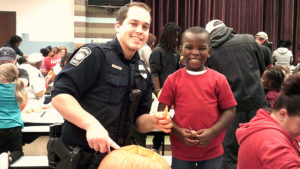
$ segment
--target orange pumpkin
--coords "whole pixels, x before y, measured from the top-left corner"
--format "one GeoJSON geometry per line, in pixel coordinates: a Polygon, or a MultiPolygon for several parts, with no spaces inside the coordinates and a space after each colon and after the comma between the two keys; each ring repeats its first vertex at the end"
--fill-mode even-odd
{"type": "Polygon", "coordinates": [[[28,100],[28,95],[26,90],[23,91],[24,103],[20,105],[20,111],[21,111],[26,107],[28,100]]]}
{"type": "Polygon", "coordinates": [[[131,145],[127,146],[124,146],[117,150],[115,150],[108,154],[102,161],[98,169],[171,169],[166,160],[161,156],[155,152],[152,151],[143,147],[135,145],[131,145]]]}

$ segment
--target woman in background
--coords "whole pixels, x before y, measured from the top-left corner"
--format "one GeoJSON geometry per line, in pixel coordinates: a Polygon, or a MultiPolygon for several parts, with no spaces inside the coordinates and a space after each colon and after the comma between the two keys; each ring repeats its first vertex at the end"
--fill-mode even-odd
{"type": "Polygon", "coordinates": [[[22,132],[21,130],[24,126],[23,122],[21,118],[20,109],[19,105],[23,103],[24,101],[23,93],[24,85],[22,81],[18,79],[18,70],[14,64],[8,63],[0,65],[0,139],[0,151],[1,155],[0,162],[0,166],[7,164],[7,162],[11,163],[15,161],[20,158],[23,154],[22,147],[22,132]],[[8,150],[11,153],[8,157],[8,150]]]}
{"type": "Polygon", "coordinates": [[[237,169],[288,169],[300,168],[300,161],[299,152],[300,148],[297,139],[300,134],[300,73],[291,76],[284,82],[281,95],[276,100],[274,104],[273,109],[267,110],[262,109],[258,110],[256,115],[249,123],[240,124],[240,128],[237,130],[236,135],[240,148],[238,154],[238,160],[237,169]]]}

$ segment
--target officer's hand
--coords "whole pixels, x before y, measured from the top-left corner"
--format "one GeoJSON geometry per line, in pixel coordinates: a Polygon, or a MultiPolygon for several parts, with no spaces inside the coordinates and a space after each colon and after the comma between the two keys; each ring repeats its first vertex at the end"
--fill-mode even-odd
{"type": "Polygon", "coordinates": [[[87,141],[90,147],[96,151],[98,151],[102,153],[108,152],[109,154],[110,150],[110,146],[111,147],[115,149],[119,149],[121,147],[113,141],[109,136],[107,131],[101,124],[93,125],[92,124],[87,128],[86,133],[87,141]]]}
{"type": "Polygon", "coordinates": [[[169,114],[166,110],[165,112],[160,111],[162,112],[158,112],[154,113],[154,115],[152,119],[154,127],[158,130],[162,131],[166,133],[170,133],[173,126],[170,115],[169,114]]]}

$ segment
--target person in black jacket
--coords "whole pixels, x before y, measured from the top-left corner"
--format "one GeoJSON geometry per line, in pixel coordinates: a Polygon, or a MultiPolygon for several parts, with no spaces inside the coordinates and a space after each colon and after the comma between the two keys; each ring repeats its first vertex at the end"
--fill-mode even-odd
{"type": "Polygon", "coordinates": [[[78,162],[80,168],[97,169],[100,162],[106,154],[110,152],[111,148],[115,149],[131,143],[127,141],[131,128],[134,126],[138,131],[143,133],[152,131],[154,128],[169,133],[172,126],[170,116],[164,116],[160,115],[154,116],[149,115],[152,102],[152,88],[153,88],[151,76],[140,59],[137,51],[146,43],[150,27],[150,9],[146,4],[139,2],[132,2],[120,8],[115,26],[116,32],[116,36],[113,40],[103,44],[88,44],[76,50],[72,55],[67,64],[63,69],[56,77],[52,94],[52,105],[61,113],[65,120],[62,129],[62,141],[67,145],[73,147],[79,147],[82,153],[78,162]]]}
{"type": "Polygon", "coordinates": [[[273,67],[271,52],[271,50],[266,46],[264,45],[268,43],[268,35],[264,32],[259,32],[255,35],[255,39],[258,44],[258,45],[261,49],[263,53],[265,66],[268,70],[269,69],[273,67]]]}
{"type": "Polygon", "coordinates": [[[265,105],[265,99],[263,90],[260,79],[261,75],[265,69],[263,55],[254,38],[253,35],[245,34],[236,34],[232,28],[226,27],[222,21],[218,20],[211,20],[206,26],[206,30],[210,33],[211,41],[212,53],[207,62],[208,67],[212,68],[225,75],[230,85],[235,98],[238,104],[236,108],[236,115],[231,125],[227,129],[223,143],[224,152],[223,165],[224,169],[232,169],[236,168],[237,161],[238,145],[235,135],[235,131],[239,127],[239,123],[244,123],[249,121],[256,114],[257,110],[265,105]]]}
{"type": "Polygon", "coordinates": [[[150,56],[150,67],[153,80],[153,83],[157,94],[160,91],[168,75],[174,72],[179,69],[179,63],[180,57],[178,52],[176,48],[177,48],[180,39],[180,35],[181,31],[180,27],[173,22],[172,22],[165,25],[160,36],[158,45],[157,45],[153,51],[150,56]]]}
{"type": "MultiPolygon", "coordinates": [[[[149,59],[151,72],[154,86],[155,90],[155,93],[158,94],[168,76],[180,68],[180,56],[176,48],[177,48],[180,39],[180,35],[181,31],[180,27],[173,22],[170,22],[165,25],[160,36],[158,45],[155,48],[151,54],[149,59]]],[[[160,133],[158,133],[154,136],[153,141],[153,145],[152,149],[157,152],[159,152],[159,149],[162,144],[164,135],[160,133]]]]}
{"type": "Polygon", "coordinates": [[[25,54],[19,49],[19,47],[22,41],[22,38],[21,37],[17,35],[13,35],[8,42],[3,45],[3,47],[10,47],[14,49],[16,53],[22,57],[28,58],[27,57],[29,56],[25,54]]]}

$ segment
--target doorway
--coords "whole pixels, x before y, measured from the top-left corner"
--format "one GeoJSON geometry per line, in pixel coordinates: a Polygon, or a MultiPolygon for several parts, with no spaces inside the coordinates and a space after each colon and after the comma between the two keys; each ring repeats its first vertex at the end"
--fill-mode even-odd
{"type": "Polygon", "coordinates": [[[9,41],[10,37],[16,34],[16,12],[0,11],[0,22],[1,20],[0,29],[0,47],[2,47],[5,42],[9,41]]]}

